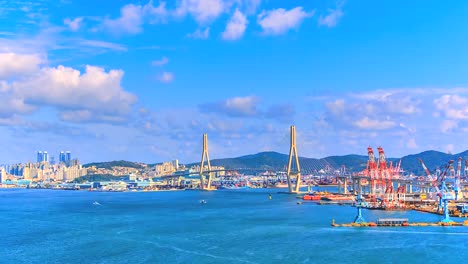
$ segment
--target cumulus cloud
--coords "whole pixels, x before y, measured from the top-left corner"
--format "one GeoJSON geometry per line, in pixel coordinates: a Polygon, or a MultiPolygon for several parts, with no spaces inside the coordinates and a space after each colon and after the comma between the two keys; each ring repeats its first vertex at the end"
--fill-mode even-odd
{"type": "Polygon", "coordinates": [[[405,90],[377,90],[364,93],[352,94],[351,93],[351,97],[361,100],[365,100],[368,102],[372,102],[372,107],[377,108],[376,111],[378,111],[396,114],[411,115],[421,112],[421,110],[419,107],[421,101],[418,97],[419,93],[412,93],[405,90]]]}
{"type": "Polygon", "coordinates": [[[416,118],[422,111],[421,106],[421,100],[419,94],[413,94],[407,91],[399,90],[373,91],[347,94],[340,98],[333,101],[326,102],[325,107],[326,107],[325,120],[336,128],[341,129],[354,129],[356,128],[368,130],[392,130],[396,129],[403,130],[409,133],[415,129],[414,127],[408,128],[405,124],[409,120],[416,118]]]}
{"type": "Polygon", "coordinates": [[[332,27],[336,26],[339,20],[343,15],[343,13],[341,9],[341,7],[340,7],[336,9],[329,9],[329,14],[325,16],[320,16],[319,21],[319,25],[327,26],[328,27],[332,27]]]}
{"type": "MultiPolygon", "coordinates": [[[[21,57],[26,55],[8,54],[7,57],[20,58],[16,61],[8,60],[0,60],[5,68],[19,70],[23,68],[14,65],[19,61],[33,61],[34,67],[29,65],[23,73],[2,75],[0,79],[0,97],[3,102],[0,108],[0,115],[9,116],[16,114],[29,114],[42,107],[47,106],[56,108],[63,120],[70,121],[113,121],[127,117],[137,100],[136,96],[124,90],[121,86],[121,80],[124,72],[120,70],[111,70],[107,72],[102,68],[93,66],[87,66],[84,73],[72,68],[63,66],[53,67],[39,67],[37,56],[21,57]]],[[[5,55],[0,53],[0,57],[5,55]]]]}
{"type": "Polygon", "coordinates": [[[248,96],[244,97],[235,97],[231,98],[215,103],[209,103],[200,105],[200,110],[204,112],[215,112],[224,114],[229,116],[236,117],[248,117],[254,116],[258,114],[257,108],[259,100],[256,96],[248,96]]]}
{"type": "Polygon", "coordinates": [[[80,28],[81,24],[83,20],[83,17],[78,17],[74,19],[67,18],[64,20],[64,24],[69,27],[70,30],[73,31],[78,31],[80,28]]]}
{"type": "Polygon", "coordinates": [[[258,16],[258,24],[262,27],[264,34],[275,35],[279,35],[284,33],[290,30],[298,27],[302,23],[305,18],[312,16],[314,12],[308,13],[304,11],[302,7],[297,7],[290,10],[286,10],[282,8],[280,8],[268,11],[262,11],[258,16]]]}
{"type": "Polygon", "coordinates": [[[43,68],[35,77],[19,82],[14,82],[12,86],[18,96],[22,97],[26,103],[39,106],[44,105],[54,106],[60,109],[82,110],[83,109],[98,113],[121,115],[125,115],[129,113],[132,105],[137,101],[136,96],[123,90],[120,85],[123,75],[123,71],[119,70],[111,70],[107,73],[103,68],[92,66],[86,66],[85,72],[82,75],[79,70],[63,66],[59,66],[55,68],[43,68]]]}
{"type": "Polygon", "coordinates": [[[187,37],[195,39],[208,39],[210,31],[210,29],[209,27],[204,30],[198,29],[195,32],[187,34],[187,37]]]}
{"type": "Polygon", "coordinates": [[[144,15],[148,17],[149,23],[154,23],[165,22],[168,15],[168,12],[166,8],[166,4],[165,2],[161,2],[160,1],[159,6],[155,7],[153,4],[153,0],[150,0],[142,9],[144,15]]]}
{"type": "Polygon", "coordinates": [[[157,79],[161,82],[165,83],[169,83],[173,81],[174,79],[175,78],[173,73],[168,72],[164,72],[158,76],[157,79]]]}
{"type": "Polygon", "coordinates": [[[114,19],[106,18],[103,22],[102,26],[107,30],[112,32],[116,34],[137,34],[143,31],[142,27],[146,19],[149,19],[150,23],[154,23],[164,21],[167,15],[167,12],[165,8],[165,2],[161,2],[158,7],[154,7],[152,1],[149,1],[145,6],[130,4],[123,6],[120,11],[120,17],[114,19]]]}
{"type": "Polygon", "coordinates": [[[259,6],[260,6],[261,2],[261,0],[244,0],[240,2],[245,6],[246,13],[250,14],[254,14],[259,6]]]}
{"type": "Polygon", "coordinates": [[[142,31],[143,18],[142,17],[142,10],[141,6],[134,5],[132,4],[128,4],[121,8],[121,16],[116,19],[110,19],[108,18],[104,20],[103,25],[106,29],[114,33],[119,33],[136,34],[142,31]]]}
{"type": "Polygon", "coordinates": [[[443,113],[446,118],[457,120],[468,120],[468,97],[464,97],[456,94],[446,94],[434,100],[434,102],[436,109],[443,113]]]}
{"type": "Polygon", "coordinates": [[[221,15],[224,10],[224,2],[221,0],[182,0],[179,5],[175,11],[175,15],[180,17],[189,14],[200,24],[205,24],[215,19],[220,15],[221,15]]]}
{"type": "Polygon", "coordinates": [[[240,39],[243,35],[246,29],[248,21],[247,20],[244,14],[242,14],[237,8],[236,10],[231,18],[228,23],[225,30],[222,34],[222,38],[226,40],[235,40],[240,39]]]}
{"type": "Polygon", "coordinates": [[[7,79],[12,77],[16,75],[22,75],[32,73],[38,70],[39,65],[44,60],[37,54],[27,54],[5,53],[0,53],[0,78],[4,78],[7,79]]]}

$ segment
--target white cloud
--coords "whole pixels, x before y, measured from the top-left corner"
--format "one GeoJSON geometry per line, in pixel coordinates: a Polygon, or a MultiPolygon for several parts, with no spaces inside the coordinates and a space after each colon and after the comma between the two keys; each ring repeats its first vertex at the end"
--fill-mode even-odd
{"type": "Polygon", "coordinates": [[[222,34],[223,39],[228,40],[235,40],[240,39],[243,35],[245,31],[248,22],[244,14],[242,14],[237,8],[227,25],[225,30],[222,34]]]}
{"type": "Polygon", "coordinates": [[[258,15],[258,24],[262,27],[264,34],[277,35],[282,34],[292,29],[297,28],[301,24],[304,19],[313,15],[313,12],[309,13],[305,12],[302,7],[297,7],[287,11],[282,8],[277,9],[268,11],[262,11],[262,13],[258,15]]]}
{"type": "Polygon", "coordinates": [[[215,112],[224,114],[229,116],[238,117],[243,117],[254,116],[258,114],[257,105],[258,107],[259,99],[255,96],[247,96],[245,97],[237,97],[229,98],[225,100],[219,102],[200,105],[200,109],[205,112],[215,112]]]}
{"type": "Polygon", "coordinates": [[[205,24],[215,19],[220,15],[221,15],[224,10],[224,2],[221,0],[182,0],[179,5],[175,12],[175,16],[184,16],[189,13],[199,24],[205,24]]]}
{"type": "Polygon", "coordinates": [[[110,31],[116,33],[121,33],[136,34],[142,31],[143,18],[143,14],[141,6],[137,6],[132,4],[128,4],[121,8],[121,16],[116,19],[104,19],[103,26],[110,31]]]}
{"type": "Polygon", "coordinates": [[[165,22],[167,15],[168,17],[168,12],[166,9],[166,3],[161,1],[158,7],[154,7],[153,5],[153,1],[151,0],[143,7],[143,12],[147,17],[148,15],[149,23],[152,23],[165,22]]]}
{"type": "Polygon", "coordinates": [[[27,54],[5,53],[0,53],[0,78],[4,78],[6,79],[14,76],[15,75],[23,75],[28,74],[34,72],[38,70],[39,64],[43,62],[43,59],[37,54],[27,54]]]}
{"type": "Polygon", "coordinates": [[[327,109],[335,115],[340,115],[344,113],[346,109],[345,101],[342,99],[338,99],[332,102],[328,102],[326,105],[327,109]]]}
{"type": "Polygon", "coordinates": [[[457,120],[468,120],[468,97],[464,97],[456,94],[446,94],[434,100],[435,107],[447,117],[447,118],[457,120]]]}
{"type": "Polygon", "coordinates": [[[194,32],[192,33],[190,33],[186,36],[188,37],[196,39],[208,39],[210,30],[210,28],[209,27],[204,30],[198,29],[194,32]]]}
{"type": "Polygon", "coordinates": [[[247,8],[245,8],[247,13],[250,14],[254,14],[259,6],[260,6],[261,2],[261,0],[243,0],[243,5],[247,8]]]}
{"type": "Polygon", "coordinates": [[[162,57],[160,60],[156,60],[152,61],[152,65],[155,66],[161,66],[166,65],[169,61],[170,60],[166,57],[162,57]]]}
{"type": "Polygon", "coordinates": [[[441,132],[446,133],[447,133],[454,130],[454,129],[458,128],[458,122],[453,120],[445,120],[441,122],[440,128],[441,132]]]}
{"type": "Polygon", "coordinates": [[[67,18],[64,20],[64,24],[68,26],[71,31],[78,31],[81,25],[82,20],[83,22],[83,17],[78,17],[74,19],[67,18]]]}
{"type": "Polygon", "coordinates": [[[371,111],[376,111],[377,107],[380,111],[384,111],[388,113],[408,115],[416,114],[422,111],[419,107],[421,100],[417,98],[418,92],[414,93],[407,90],[377,90],[368,92],[351,94],[351,97],[361,100],[366,100],[368,103],[368,107],[372,107],[371,111]]]}
{"type": "Polygon", "coordinates": [[[142,27],[146,18],[149,18],[150,23],[163,22],[167,16],[167,12],[165,8],[165,2],[161,2],[158,7],[154,7],[152,1],[150,1],[144,6],[130,4],[123,6],[120,11],[121,15],[118,19],[112,19],[106,18],[103,23],[103,27],[108,30],[114,33],[119,34],[123,33],[128,34],[137,34],[143,31],[142,27]]]}
{"type": "Polygon", "coordinates": [[[320,16],[319,21],[319,25],[323,25],[328,27],[332,27],[336,26],[339,20],[343,15],[343,13],[340,7],[336,9],[329,9],[329,14],[326,16],[320,16]]]}
{"type": "Polygon", "coordinates": [[[123,90],[120,84],[123,74],[122,70],[111,70],[107,72],[102,68],[87,65],[84,73],[72,68],[63,66],[53,67],[39,66],[40,60],[38,55],[0,54],[0,68],[8,69],[8,71],[1,71],[0,82],[0,100],[3,102],[0,107],[0,115],[4,117],[10,117],[16,114],[29,114],[45,106],[54,107],[60,114],[63,120],[72,121],[73,117],[78,119],[74,121],[94,121],[116,122],[116,120],[122,120],[128,116],[137,100],[136,96],[123,90]]]}
{"type": "Polygon", "coordinates": [[[123,71],[119,70],[111,70],[107,72],[102,68],[88,65],[82,75],[79,70],[63,66],[59,66],[55,68],[42,68],[39,73],[32,78],[19,82],[14,82],[12,86],[16,93],[24,98],[27,103],[42,105],[43,104],[65,108],[74,109],[79,109],[83,108],[111,113],[127,113],[130,109],[130,105],[136,102],[136,97],[133,95],[124,91],[120,85],[121,79],[123,76],[123,71]]]}
{"type": "Polygon", "coordinates": [[[173,73],[167,72],[163,72],[157,79],[161,82],[165,83],[169,83],[173,81],[174,79],[175,78],[173,73]]]}
{"type": "Polygon", "coordinates": [[[100,48],[109,50],[120,51],[127,51],[127,48],[124,46],[120,44],[109,42],[93,40],[82,40],[76,42],[81,46],[91,47],[96,48],[100,48]]]}
{"type": "Polygon", "coordinates": [[[363,129],[368,129],[383,130],[395,127],[396,123],[392,121],[386,120],[382,120],[384,121],[369,119],[367,116],[353,123],[356,127],[363,129]]]}

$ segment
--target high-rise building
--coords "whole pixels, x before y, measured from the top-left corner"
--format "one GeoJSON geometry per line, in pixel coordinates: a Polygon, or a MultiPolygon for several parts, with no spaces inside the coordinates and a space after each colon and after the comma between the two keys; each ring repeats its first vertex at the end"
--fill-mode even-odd
{"type": "Polygon", "coordinates": [[[0,183],[1,183],[5,182],[7,178],[6,177],[6,172],[4,167],[1,167],[0,170],[0,183]]]}
{"type": "Polygon", "coordinates": [[[61,151],[59,157],[59,163],[63,163],[67,166],[71,166],[71,160],[72,162],[71,156],[71,152],[69,151],[61,151]]]}
{"type": "Polygon", "coordinates": [[[66,158],[65,153],[64,151],[61,151],[59,157],[59,162],[61,162],[65,163],[66,162],[66,158]]]}
{"type": "Polygon", "coordinates": [[[43,151],[43,157],[42,161],[47,162],[49,161],[49,156],[47,151],[43,151]]]}
{"type": "Polygon", "coordinates": [[[43,161],[43,152],[42,151],[38,151],[37,154],[37,162],[39,163],[43,161]]]}
{"type": "Polygon", "coordinates": [[[178,170],[179,166],[179,163],[177,159],[172,161],[171,160],[172,165],[173,165],[175,170],[178,170]]]}
{"type": "Polygon", "coordinates": [[[71,159],[71,152],[70,151],[66,151],[65,156],[66,154],[66,162],[70,163],[71,159]]]}

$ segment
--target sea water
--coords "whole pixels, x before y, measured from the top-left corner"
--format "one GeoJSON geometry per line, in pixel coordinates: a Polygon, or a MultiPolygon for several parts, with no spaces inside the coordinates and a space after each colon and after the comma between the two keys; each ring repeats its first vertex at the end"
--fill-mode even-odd
{"type": "MultiPolygon", "coordinates": [[[[305,202],[299,204],[295,195],[281,194],[272,189],[228,190],[208,192],[196,191],[150,192],[105,192],[10,189],[1,189],[0,196],[0,263],[253,263],[453,263],[463,261],[468,257],[468,227],[440,227],[332,228],[330,224],[333,218],[338,223],[352,222],[356,214],[356,208],[350,206],[330,205],[321,205],[305,202]]],[[[441,216],[411,211],[393,212],[362,210],[366,220],[373,221],[381,217],[404,217],[414,221],[438,221],[441,216]]]]}

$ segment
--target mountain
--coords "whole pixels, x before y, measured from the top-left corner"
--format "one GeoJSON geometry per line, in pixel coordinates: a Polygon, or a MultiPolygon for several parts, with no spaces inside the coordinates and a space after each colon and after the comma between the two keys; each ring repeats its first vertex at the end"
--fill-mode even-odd
{"type": "MultiPolygon", "coordinates": [[[[425,175],[424,171],[417,158],[421,158],[431,173],[434,173],[437,168],[443,170],[445,166],[449,160],[454,160],[454,166],[457,170],[457,160],[460,156],[463,160],[468,159],[468,150],[457,154],[449,154],[432,150],[428,150],[430,151],[425,151],[418,154],[408,155],[402,158],[402,166],[407,172],[412,172],[416,175],[425,175]]],[[[462,161],[462,171],[464,167],[464,161],[462,161]]]]}
{"type": "MultiPolygon", "coordinates": [[[[211,160],[211,166],[223,166],[227,169],[255,168],[263,170],[286,170],[289,158],[289,155],[271,151],[269,152],[264,152],[232,158],[217,159],[211,160]]],[[[438,168],[443,169],[450,159],[455,161],[454,168],[458,167],[456,163],[458,158],[468,159],[468,150],[458,154],[449,154],[433,150],[429,150],[416,154],[408,155],[401,158],[387,158],[387,162],[392,162],[394,167],[401,159],[401,167],[405,172],[405,174],[413,173],[415,175],[426,175],[417,158],[421,158],[432,174],[438,168]]],[[[331,156],[319,159],[302,157],[299,157],[301,172],[305,174],[314,173],[329,169],[331,171],[338,170],[344,165],[348,172],[358,172],[364,170],[367,165],[368,156],[351,154],[340,156],[331,156]]],[[[138,168],[143,168],[145,164],[121,160],[121,161],[102,162],[85,164],[84,167],[96,166],[98,168],[105,168],[109,169],[115,166],[138,168]]],[[[199,165],[199,163],[185,164],[189,167],[195,165],[199,165]]],[[[461,168],[464,168],[464,160],[461,168]]],[[[375,160],[378,162],[378,155],[375,160]]]]}
{"type": "Polygon", "coordinates": [[[143,168],[143,165],[140,163],[133,162],[122,160],[118,161],[102,162],[97,162],[85,164],[84,163],[83,167],[89,167],[96,166],[96,168],[100,168],[111,169],[111,168],[116,166],[123,167],[127,167],[139,169],[143,168]]]}
{"type": "MultiPolygon", "coordinates": [[[[257,168],[267,170],[285,170],[287,166],[289,155],[276,152],[260,152],[260,153],[233,158],[217,159],[211,160],[211,166],[223,166],[227,169],[252,168],[257,168]]],[[[416,175],[425,175],[424,171],[418,159],[421,158],[430,171],[434,172],[438,167],[443,169],[450,159],[455,161],[454,167],[458,167],[456,163],[458,156],[468,160],[468,151],[453,155],[432,150],[428,150],[417,154],[408,155],[401,158],[386,158],[387,162],[392,162],[394,167],[401,159],[401,167],[407,174],[412,173],[416,175]]],[[[320,159],[301,157],[299,159],[302,173],[312,173],[329,168],[332,170],[339,170],[343,164],[348,172],[358,172],[364,170],[367,165],[368,156],[351,154],[342,156],[331,156],[320,159]]],[[[187,166],[197,165],[200,163],[192,163],[187,166]]],[[[378,162],[378,155],[375,160],[378,162]]],[[[461,165],[463,170],[464,164],[461,165]]]]}
{"type": "MultiPolygon", "coordinates": [[[[260,152],[260,153],[249,155],[233,158],[215,159],[210,161],[212,166],[223,166],[227,169],[252,168],[256,168],[266,170],[286,170],[289,159],[289,155],[276,152],[260,152]]],[[[366,168],[367,156],[351,155],[347,155],[345,156],[333,156],[320,159],[301,157],[299,157],[299,161],[302,173],[312,173],[329,168],[332,169],[339,169],[344,164],[349,170],[356,171],[366,168]]],[[[187,164],[187,166],[198,165],[198,163],[193,163],[191,164],[187,164]]]]}

